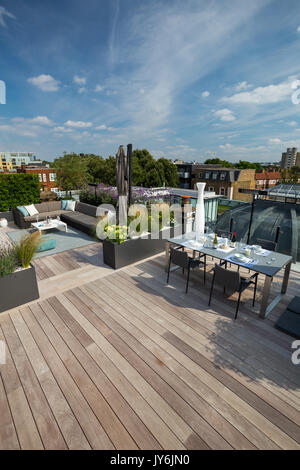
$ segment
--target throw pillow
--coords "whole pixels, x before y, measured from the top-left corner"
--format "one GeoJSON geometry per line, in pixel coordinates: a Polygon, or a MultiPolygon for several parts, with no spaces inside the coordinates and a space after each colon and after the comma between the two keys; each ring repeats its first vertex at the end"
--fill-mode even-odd
{"type": "Polygon", "coordinates": [[[67,200],[66,208],[67,212],[68,210],[71,211],[75,211],[75,207],[76,201],[69,200],[68,202],[67,200]]]}
{"type": "Polygon", "coordinates": [[[17,206],[17,209],[21,212],[23,216],[28,216],[29,214],[27,210],[24,206],[17,206]]]}
{"type": "Polygon", "coordinates": [[[62,200],[61,203],[61,208],[62,210],[66,210],[66,207],[68,200],[62,200]]]}
{"type": "Polygon", "coordinates": [[[38,215],[39,213],[35,207],[34,204],[32,204],[30,205],[24,206],[25,208],[28,212],[30,216],[38,215]]]}

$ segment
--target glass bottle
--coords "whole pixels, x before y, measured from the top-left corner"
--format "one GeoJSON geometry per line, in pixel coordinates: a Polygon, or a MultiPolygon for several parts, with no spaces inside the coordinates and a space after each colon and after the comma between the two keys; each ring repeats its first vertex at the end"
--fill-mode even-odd
{"type": "Polygon", "coordinates": [[[215,235],[213,242],[213,246],[216,250],[218,247],[218,238],[216,232],[215,235]]]}

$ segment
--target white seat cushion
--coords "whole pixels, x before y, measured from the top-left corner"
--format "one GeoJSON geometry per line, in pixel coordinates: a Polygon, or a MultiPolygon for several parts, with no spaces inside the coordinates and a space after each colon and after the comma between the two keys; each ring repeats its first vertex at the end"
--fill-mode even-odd
{"type": "Polygon", "coordinates": [[[29,216],[33,216],[39,214],[39,213],[35,207],[34,204],[32,204],[30,205],[24,206],[27,211],[28,211],[29,215],[29,216]]]}

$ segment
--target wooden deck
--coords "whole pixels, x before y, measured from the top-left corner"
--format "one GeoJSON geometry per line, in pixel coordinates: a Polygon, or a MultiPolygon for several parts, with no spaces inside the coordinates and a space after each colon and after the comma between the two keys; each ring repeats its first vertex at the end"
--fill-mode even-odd
{"type": "MultiPolygon", "coordinates": [[[[235,297],[226,299],[221,292],[215,295],[211,307],[207,307],[210,278],[204,288],[201,275],[192,275],[189,294],[185,297],[181,272],[172,273],[169,287],[165,283],[162,256],[117,271],[107,270],[97,277],[99,266],[95,267],[94,280],[82,283],[76,274],[87,269],[85,261],[76,254],[69,252],[35,261],[40,284],[73,276],[74,286],[54,292],[49,297],[0,315],[0,339],[7,343],[7,363],[0,366],[0,448],[9,449],[233,449],[300,449],[300,367],[291,363],[291,338],[274,329],[274,321],[292,296],[299,291],[300,275],[292,272],[287,295],[268,319],[263,321],[257,317],[258,305],[252,310],[250,296],[245,295],[238,320],[233,322],[235,297]]],[[[274,294],[279,287],[279,279],[273,279],[274,294]]]]}

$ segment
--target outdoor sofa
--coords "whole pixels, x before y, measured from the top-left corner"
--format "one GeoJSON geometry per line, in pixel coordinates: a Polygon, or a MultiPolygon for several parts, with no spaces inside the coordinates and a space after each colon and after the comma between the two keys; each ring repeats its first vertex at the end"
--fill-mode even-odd
{"type": "MultiPolygon", "coordinates": [[[[47,216],[54,218],[60,216],[61,220],[71,226],[79,230],[88,234],[91,234],[98,220],[96,216],[97,207],[92,205],[76,201],[75,207],[74,211],[62,209],[62,201],[51,201],[37,204],[33,204],[38,212],[38,217],[39,221],[45,220],[47,216]]],[[[14,221],[16,225],[23,229],[30,228],[32,222],[36,222],[36,215],[30,216],[24,216],[18,208],[14,208],[13,211],[14,221]]]]}

